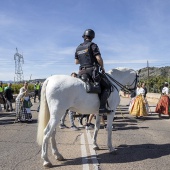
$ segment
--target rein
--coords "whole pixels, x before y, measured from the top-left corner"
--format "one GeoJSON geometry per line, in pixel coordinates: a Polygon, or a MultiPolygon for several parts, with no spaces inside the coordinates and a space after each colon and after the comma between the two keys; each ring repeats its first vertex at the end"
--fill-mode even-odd
{"type": "MultiPolygon", "coordinates": [[[[136,77],[130,86],[134,84],[135,82],[135,84],[134,88],[128,88],[120,83],[116,80],[111,77],[108,73],[105,73],[105,75],[108,79],[109,76],[109,80],[110,79],[120,87],[121,87],[122,90],[130,92],[135,90],[136,88],[137,80],[138,76],[136,73],[136,77]]],[[[112,86],[114,86],[117,90],[118,92],[118,90],[116,86],[110,82],[112,86]]]]}

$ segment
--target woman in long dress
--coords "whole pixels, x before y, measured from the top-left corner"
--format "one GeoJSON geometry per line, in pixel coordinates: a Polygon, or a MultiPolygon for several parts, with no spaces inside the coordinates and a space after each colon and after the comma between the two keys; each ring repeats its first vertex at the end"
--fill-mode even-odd
{"type": "Polygon", "coordinates": [[[159,101],[158,102],[158,103],[155,110],[156,113],[159,113],[159,117],[161,117],[161,114],[168,115],[169,115],[170,118],[170,107],[169,109],[170,104],[169,93],[168,83],[166,82],[165,81],[164,86],[162,90],[162,94],[159,101]]]}
{"type": "Polygon", "coordinates": [[[131,101],[129,108],[129,113],[137,118],[141,118],[148,115],[147,113],[146,104],[147,103],[144,97],[145,91],[141,86],[141,83],[138,83],[137,86],[136,91],[136,95],[131,101]]]}

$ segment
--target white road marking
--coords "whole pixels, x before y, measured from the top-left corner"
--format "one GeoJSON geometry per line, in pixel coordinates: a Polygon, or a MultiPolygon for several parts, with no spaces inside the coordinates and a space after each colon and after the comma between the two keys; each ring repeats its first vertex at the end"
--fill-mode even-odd
{"type": "Polygon", "coordinates": [[[89,170],[89,165],[87,159],[87,154],[85,142],[85,137],[83,133],[81,136],[81,148],[82,158],[83,170],[89,170]]]}
{"type": "Polygon", "coordinates": [[[91,157],[93,164],[95,170],[98,170],[99,168],[99,163],[97,159],[97,155],[94,149],[93,150],[92,138],[89,131],[87,130],[86,129],[86,133],[88,141],[90,151],[91,157]]]}

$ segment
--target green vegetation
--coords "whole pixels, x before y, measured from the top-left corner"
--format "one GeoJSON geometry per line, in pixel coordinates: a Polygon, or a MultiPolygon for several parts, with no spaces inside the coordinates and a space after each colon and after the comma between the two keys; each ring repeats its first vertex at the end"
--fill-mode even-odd
{"type": "MultiPolygon", "coordinates": [[[[148,90],[148,92],[155,93],[161,93],[161,91],[164,85],[164,82],[168,82],[168,81],[167,77],[163,76],[153,76],[148,79],[146,78],[140,79],[140,82],[145,82],[146,84],[146,86],[148,90]]],[[[24,85],[22,84],[12,84],[12,89],[14,90],[14,94],[18,94],[19,93],[19,89],[24,85]]],[[[30,83],[28,87],[28,88],[30,92],[34,90],[34,84],[32,84],[30,83]]],[[[7,86],[7,84],[2,85],[5,86],[7,86]]]]}
{"type": "MultiPolygon", "coordinates": [[[[19,84],[12,84],[12,89],[14,90],[14,94],[18,94],[21,87],[23,87],[23,83],[19,84]]],[[[34,84],[29,84],[28,87],[28,89],[31,93],[34,89],[34,84]]],[[[3,87],[6,87],[7,85],[8,84],[3,84],[3,87]]]]}
{"type": "Polygon", "coordinates": [[[146,86],[149,90],[149,92],[154,93],[161,93],[161,91],[164,86],[164,82],[168,82],[169,83],[167,79],[167,77],[159,76],[153,76],[155,77],[151,77],[148,79],[144,78],[146,79],[141,79],[140,82],[145,82],[146,84],[146,86]]]}

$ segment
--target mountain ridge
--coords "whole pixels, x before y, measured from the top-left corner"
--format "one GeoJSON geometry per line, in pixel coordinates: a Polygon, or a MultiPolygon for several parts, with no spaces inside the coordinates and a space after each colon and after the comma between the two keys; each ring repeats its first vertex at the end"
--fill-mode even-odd
{"type": "Polygon", "coordinates": [[[167,77],[167,79],[170,74],[170,66],[166,66],[164,67],[146,67],[139,70],[137,71],[139,71],[139,75],[140,79],[146,79],[148,78],[148,74],[149,76],[150,77],[160,77],[158,76],[163,77],[167,77]],[[149,74],[148,73],[149,71],[149,74]]]}

